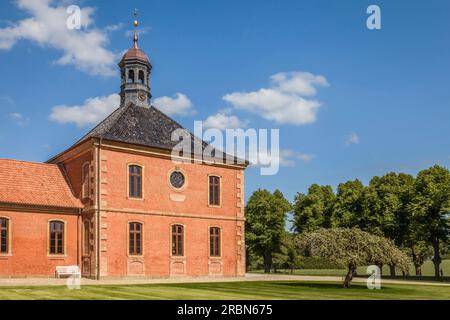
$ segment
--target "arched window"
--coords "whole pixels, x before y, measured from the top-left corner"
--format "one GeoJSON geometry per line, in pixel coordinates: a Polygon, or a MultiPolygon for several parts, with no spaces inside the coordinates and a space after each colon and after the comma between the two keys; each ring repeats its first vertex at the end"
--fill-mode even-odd
{"type": "Polygon", "coordinates": [[[135,83],[135,75],[134,70],[129,70],[128,74],[128,78],[127,82],[130,83],[135,83]]]}
{"type": "Polygon", "coordinates": [[[183,256],[184,254],[184,227],[181,225],[172,225],[172,255],[175,256],[183,256]]]}
{"type": "Polygon", "coordinates": [[[137,165],[130,165],[129,168],[129,197],[134,198],[142,198],[142,167],[141,167],[137,165]]]}
{"type": "Polygon", "coordinates": [[[210,230],[210,256],[213,257],[220,257],[221,255],[221,231],[219,227],[211,227],[210,230]]]}
{"type": "Polygon", "coordinates": [[[64,222],[58,221],[50,221],[49,224],[49,253],[52,254],[64,254],[64,222]]]}
{"type": "Polygon", "coordinates": [[[145,76],[143,71],[141,70],[140,69],[138,79],[138,83],[143,84],[145,84],[145,76]]]}
{"type": "Polygon", "coordinates": [[[89,174],[90,170],[90,165],[89,163],[85,163],[82,168],[82,198],[84,199],[89,198],[90,194],[90,178],[89,174]]]}
{"type": "Polygon", "coordinates": [[[9,252],[9,220],[6,218],[0,218],[0,253],[3,254],[8,254],[9,252]]]}
{"type": "Polygon", "coordinates": [[[209,205],[212,206],[220,206],[220,177],[216,176],[209,176],[209,205]]]}
{"type": "Polygon", "coordinates": [[[138,222],[133,222],[129,223],[129,254],[132,255],[141,255],[142,253],[142,224],[138,222]]]}
{"type": "Polygon", "coordinates": [[[82,252],[86,255],[89,255],[90,251],[90,223],[87,219],[84,223],[84,233],[83,238],[84,244],[83,248],[84,252],[82,252]]]}

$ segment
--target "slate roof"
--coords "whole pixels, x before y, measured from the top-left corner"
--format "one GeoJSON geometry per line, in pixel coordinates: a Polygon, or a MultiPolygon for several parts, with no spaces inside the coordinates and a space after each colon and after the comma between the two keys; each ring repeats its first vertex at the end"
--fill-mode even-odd
{"type": "Polygon", "coordinates": [[[17,204],[48,207],[67,208],[81,209],[83,207],[81,203],[73,194],[64,174],[58,166],[54,164],[33,163],[24,161],[5,159],[0,159],[0,203],[17,204]]]}
{"type": "MultiPolygon", "coordinates": [[[[116,110],[75,144],[81,143],[91,138],[99,138],[107,140],[127,143],[169,150],[170,150],[180,142],[171,140],[172,132],[178,129],[182,129],[191,136],[192,144],[192,151],[196,150],[193,148],[194,141],[200,141],[204,149],[208,144],[195,136],[171,118],[156,108],[152,106],[148,108],[137,106],[131,103],[126,106],[120,107],[116,110]]],[[[224,158],[238,160],[224,153],[224,158]]]]}

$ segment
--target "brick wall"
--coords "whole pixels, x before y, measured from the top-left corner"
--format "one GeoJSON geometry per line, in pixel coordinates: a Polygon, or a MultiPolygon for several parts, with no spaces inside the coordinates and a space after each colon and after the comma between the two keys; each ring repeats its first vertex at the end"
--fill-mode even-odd
{"type": "Polygon", "coordinates": [[[10,253],[6,255],[0,255],[0,276],[54,276],[56,266],[77,265],[77,221],[78,219],[76,215],[56,214],[30,212],[0,211],[0,216],[10,218],[11,249],[10,253]],[[65,221],[66,229],[66,246],[65,255],[61,256],[55,256],[49,255],[48,250],[49,239],[48,232],[48,222],[53,219],[65,221]]]}

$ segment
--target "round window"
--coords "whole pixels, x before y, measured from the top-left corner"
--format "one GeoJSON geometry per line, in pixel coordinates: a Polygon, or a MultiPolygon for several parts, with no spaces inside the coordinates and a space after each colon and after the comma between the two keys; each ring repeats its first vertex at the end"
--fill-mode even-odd
{"type": "Polygon", "coordinates": [[[185,178],[182,172],[178,171],[175,171],[171,173],[170,178],[170,182],[173,188],[177,189],[181,189],[184,186],[185,182],[185,178]]]}

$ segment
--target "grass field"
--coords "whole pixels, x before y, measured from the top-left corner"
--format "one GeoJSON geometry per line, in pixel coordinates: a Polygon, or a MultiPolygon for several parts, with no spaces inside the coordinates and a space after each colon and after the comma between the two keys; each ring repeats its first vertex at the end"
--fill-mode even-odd
{"type": "MultiPolygon", "coordinates": [[[[345,276],[347,270],[343,269],[296,269],[293,274],[298,275],[306,275],[329,276],[345,276]]],[[[422,267],[422,272],[424,277],[434,277],[434,264],[430,261],[426,261],[422,267]]],[[[445,277],[450,277],[450,260],[443,260],[441,267],[443,270],[445,277]]],[[[366,267],[359,267],[357,270],[358,275],[362,276],[366,275],[366,267]]],[[[383,275],[390,275],[389,267],[384,265],[383,270],[383,275]]],[[[413,276],[415,275],[415,271],[413,266],[411,266],[410,271],[410,275],[413,276]]],[[[280,272],[285,273],[289,273],[289,270],[279,270],[280,272]]],[[[261,270],[256,270],[252,272],[260,273],[264,271],[261,270]]],[[[400,276],[402,275],[400,271],[396,270],[397,275],[400,276]]]]}
{"type": "Polygon", "coordinates": [[[34,299],[41,300],[56,299],[90,299],[94,300],[103,299],[204,299],[208,300],[223,299],[227,300],[258,299],[450,299],[450,287],[438,286],[391,284],[383,286],[381,290],[368,290],[364,284],[354,283],[350,289],[343,289],[340,283],[326,283],[291,281],[266,281],[256,282],[247,282],[205,283],[174,284],[128,285],[118,286],[114,285],[94,286],[84,286],[79,290],[70,290],[63,286],[49,287],[0,287],[0,300],[13,300],[34,299]]]}

